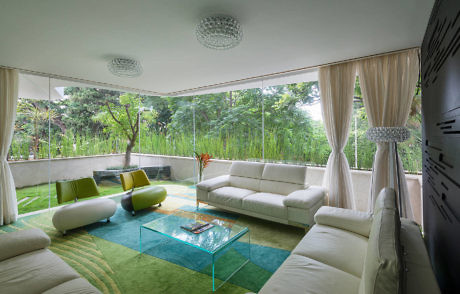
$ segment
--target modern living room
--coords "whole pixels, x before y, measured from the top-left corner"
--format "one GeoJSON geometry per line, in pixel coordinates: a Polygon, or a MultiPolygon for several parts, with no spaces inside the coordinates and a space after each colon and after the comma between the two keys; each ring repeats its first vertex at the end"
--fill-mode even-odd
{"type": "Polygon", "coordinates": [[[460,97],[460,4],[453,0],[361,1],[190,1],[80,1],[76,2],[19,0],[0,2],[0,162],[0,293],[435,293],[459,293],[459,247],[460,175],[460,97]]]}

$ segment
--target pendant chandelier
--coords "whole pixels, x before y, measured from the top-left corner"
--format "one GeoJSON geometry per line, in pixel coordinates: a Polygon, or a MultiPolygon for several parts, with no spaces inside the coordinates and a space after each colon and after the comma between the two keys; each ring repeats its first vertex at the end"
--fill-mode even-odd
{"type": "Polygon", "coordinates": [[[218,50],[224,50],[232,48],[238,45],[241,41],[243,36],[243,32],[239,23],[235,18],[225,15],[216,15],[202,19],[196,29],[196,35],[199,42],[205,47],[218,50]]]}
{"type": "Polygon", "coordinates": [[[136,77],[141,75],[142,73],[142,68],[140,64],[137,60],[126,58],[117,57],[117,58],[112,59],[108,64],[108,68],[111,73],[117,76],[122,77],[136,77]]]}

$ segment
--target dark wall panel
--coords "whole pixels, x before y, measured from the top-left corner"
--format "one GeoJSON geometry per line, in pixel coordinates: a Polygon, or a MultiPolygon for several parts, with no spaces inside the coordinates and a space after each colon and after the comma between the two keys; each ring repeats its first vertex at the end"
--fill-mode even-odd
{"type": "Polygon", "coordinates": [[[421,50],[422,76],[422,103],[424,144],[423,145],[423,211],[425,238],[434,270],[443,293],[460,293],[460,0],[437,0],[434,6],[425,35],[421,50]]]}

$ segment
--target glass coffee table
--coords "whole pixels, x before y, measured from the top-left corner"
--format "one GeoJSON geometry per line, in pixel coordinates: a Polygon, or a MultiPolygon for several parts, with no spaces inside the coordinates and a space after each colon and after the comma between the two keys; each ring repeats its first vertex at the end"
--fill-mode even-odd
{"type": "MultiPolygon", "coordinates": [[[[143,231],[155,232],[173,239],[187,246],[191,246],[205,252],[210,259],[209,264],[211,266],[210,273],[212,277],[212,290],[215,291],[227,281],[245,265],[250,261],[250,233],[248,228],[224,221],[214,216],[192,212],[182,211],[178,211],[170,215],[151,221],[140,226],[139,251],[142,254],[142,237],[143,231]],[[198,221],[203,221],[211,223],[215,226],[198,234],[187,231],[180,227],[198,221]],[[237,262],[231,262],[228,264],[217,263],[217,260],[229,251],[231,246],[238,240],[238,258],[237,262]],[[218,265],[221,270],[218,277],[216,277],[218,265]],[[217,278],[222,282],[217,285],[216,284],[217,278]]],[[[228,261],[229,257],[221,259],[228,261]]]]}

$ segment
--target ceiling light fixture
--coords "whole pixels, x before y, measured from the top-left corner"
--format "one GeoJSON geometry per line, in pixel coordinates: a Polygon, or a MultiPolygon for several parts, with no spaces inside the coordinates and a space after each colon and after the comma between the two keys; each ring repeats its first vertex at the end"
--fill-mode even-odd
{"type": "Polygon", "coordinates": [[[108,64],[108,68],[111,73],[117,76],[122,77],[136,77],[141,75],[142,73],[142,68],[140,64],[137,60],[126,58],[122,58],[118,57],[111,60],[108,64]]]}
{"type": "Polygon", "coordinates": [[[235,18],[225,15],[215,15],[202,19],[196,29],[196,35],[199,42],[206,47],[213,49],[222,50],[233,48],[241,42],[243,36],[243,32],[239,23],[235,18]]]}

